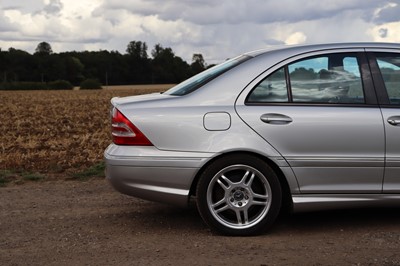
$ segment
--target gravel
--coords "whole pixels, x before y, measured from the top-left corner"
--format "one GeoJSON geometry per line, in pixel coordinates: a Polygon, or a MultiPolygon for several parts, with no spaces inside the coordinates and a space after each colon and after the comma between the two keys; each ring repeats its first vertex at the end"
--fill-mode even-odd
{"type": "Polygon", "coordinates": [[[281,218],[267,234],[255,237],[232,237],[220,236],[210,231],[203,223],[194,206],[184,209],[145,201],[122,195],[112,189],[106,181],[101,179],[94,179],[85,182],[75,181],[45,181],[36,183],[30,182],[20,185],[10,185],[0,189],[0,260],[2,265],[233,265],[400,265],[400,209],[373,209],[304,213],[281,218]]]}

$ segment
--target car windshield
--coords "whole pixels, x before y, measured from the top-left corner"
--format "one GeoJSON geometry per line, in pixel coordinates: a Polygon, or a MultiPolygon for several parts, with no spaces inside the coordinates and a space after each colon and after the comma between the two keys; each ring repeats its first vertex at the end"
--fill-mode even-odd
{"type": "Polygon", "coordinates": [[[173,87],[164,93],[168,95],[180,96],[188,94],[194,91],[220,75],[237,66],[243,62],[251,58],[251,57],[247,55],[243,55],[226,61],[225,62],[208,69],[192,77],[173,87]]]}

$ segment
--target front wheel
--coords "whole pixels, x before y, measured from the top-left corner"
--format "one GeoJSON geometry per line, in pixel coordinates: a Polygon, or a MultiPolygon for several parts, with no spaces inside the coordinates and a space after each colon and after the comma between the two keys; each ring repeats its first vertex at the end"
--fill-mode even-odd
{"type": "Polygon", "coordinates": [[[221,158],[210,164],[201,175],[199,181],[197,188],[197,204],[200,214],[205,222],[213,229],[220,233],[228,235],[251,235],[258,234],[267,229],[273,224],[279,212],[281,206],[282,196],[280,183],[274,171],[263,161],[257,157],[250,155],[241,155],[237,154],[221,158]]]}

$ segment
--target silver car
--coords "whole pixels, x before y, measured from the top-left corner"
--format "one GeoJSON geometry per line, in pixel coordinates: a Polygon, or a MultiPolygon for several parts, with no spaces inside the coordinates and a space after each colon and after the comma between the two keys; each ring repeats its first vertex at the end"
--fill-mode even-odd
{"type": "Polygon", "coordinates": [[[187,80],[164,93],[112,99],[112,129],[113,143],[105,150],[106,176],[116,190],[129,195],[149,200],[184,206],[193,198],[205,223],[219,233],[231,235],[249,235],[258,234],[269,228],[284,207],[299,211],[395,204],[400,205],[400,44],[352,43],[288,47],[274,50],[262,50],[246,53],[207,70],[187,80]]]}

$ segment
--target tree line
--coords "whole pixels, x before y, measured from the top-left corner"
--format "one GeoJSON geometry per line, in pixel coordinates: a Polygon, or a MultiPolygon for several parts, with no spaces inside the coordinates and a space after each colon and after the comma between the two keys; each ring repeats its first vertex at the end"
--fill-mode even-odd
{"type": "Polygon", "coordinates": [[[69,82],[74,85],[78,85],[83,81],[87,79],[96,79],[104,85],[145,84],[155,84],[178,83],[202,71],[206,68],[206,64],[203,58],[202,54],[193,54],[191,63],[189,64],[174,53],[172,49],[168,47],[164,48],[161,44],[156,44],[151,52],[151,58],[148,54],[148,47],[146,43],[141,41],[131,41],[127,46],[126,53],[122,54],[117,51],[109,51],[105,50],[97,51],[87,51],[79,52],[75,51],[58,53],[53,52],[50,44],[46,42],[39,43],[33,54],[18,49],[10,48],[6,51],[0,50],[0,83],[25,82],[39,82],[46,83],[58,80],[64,80],[69,82]]]}

